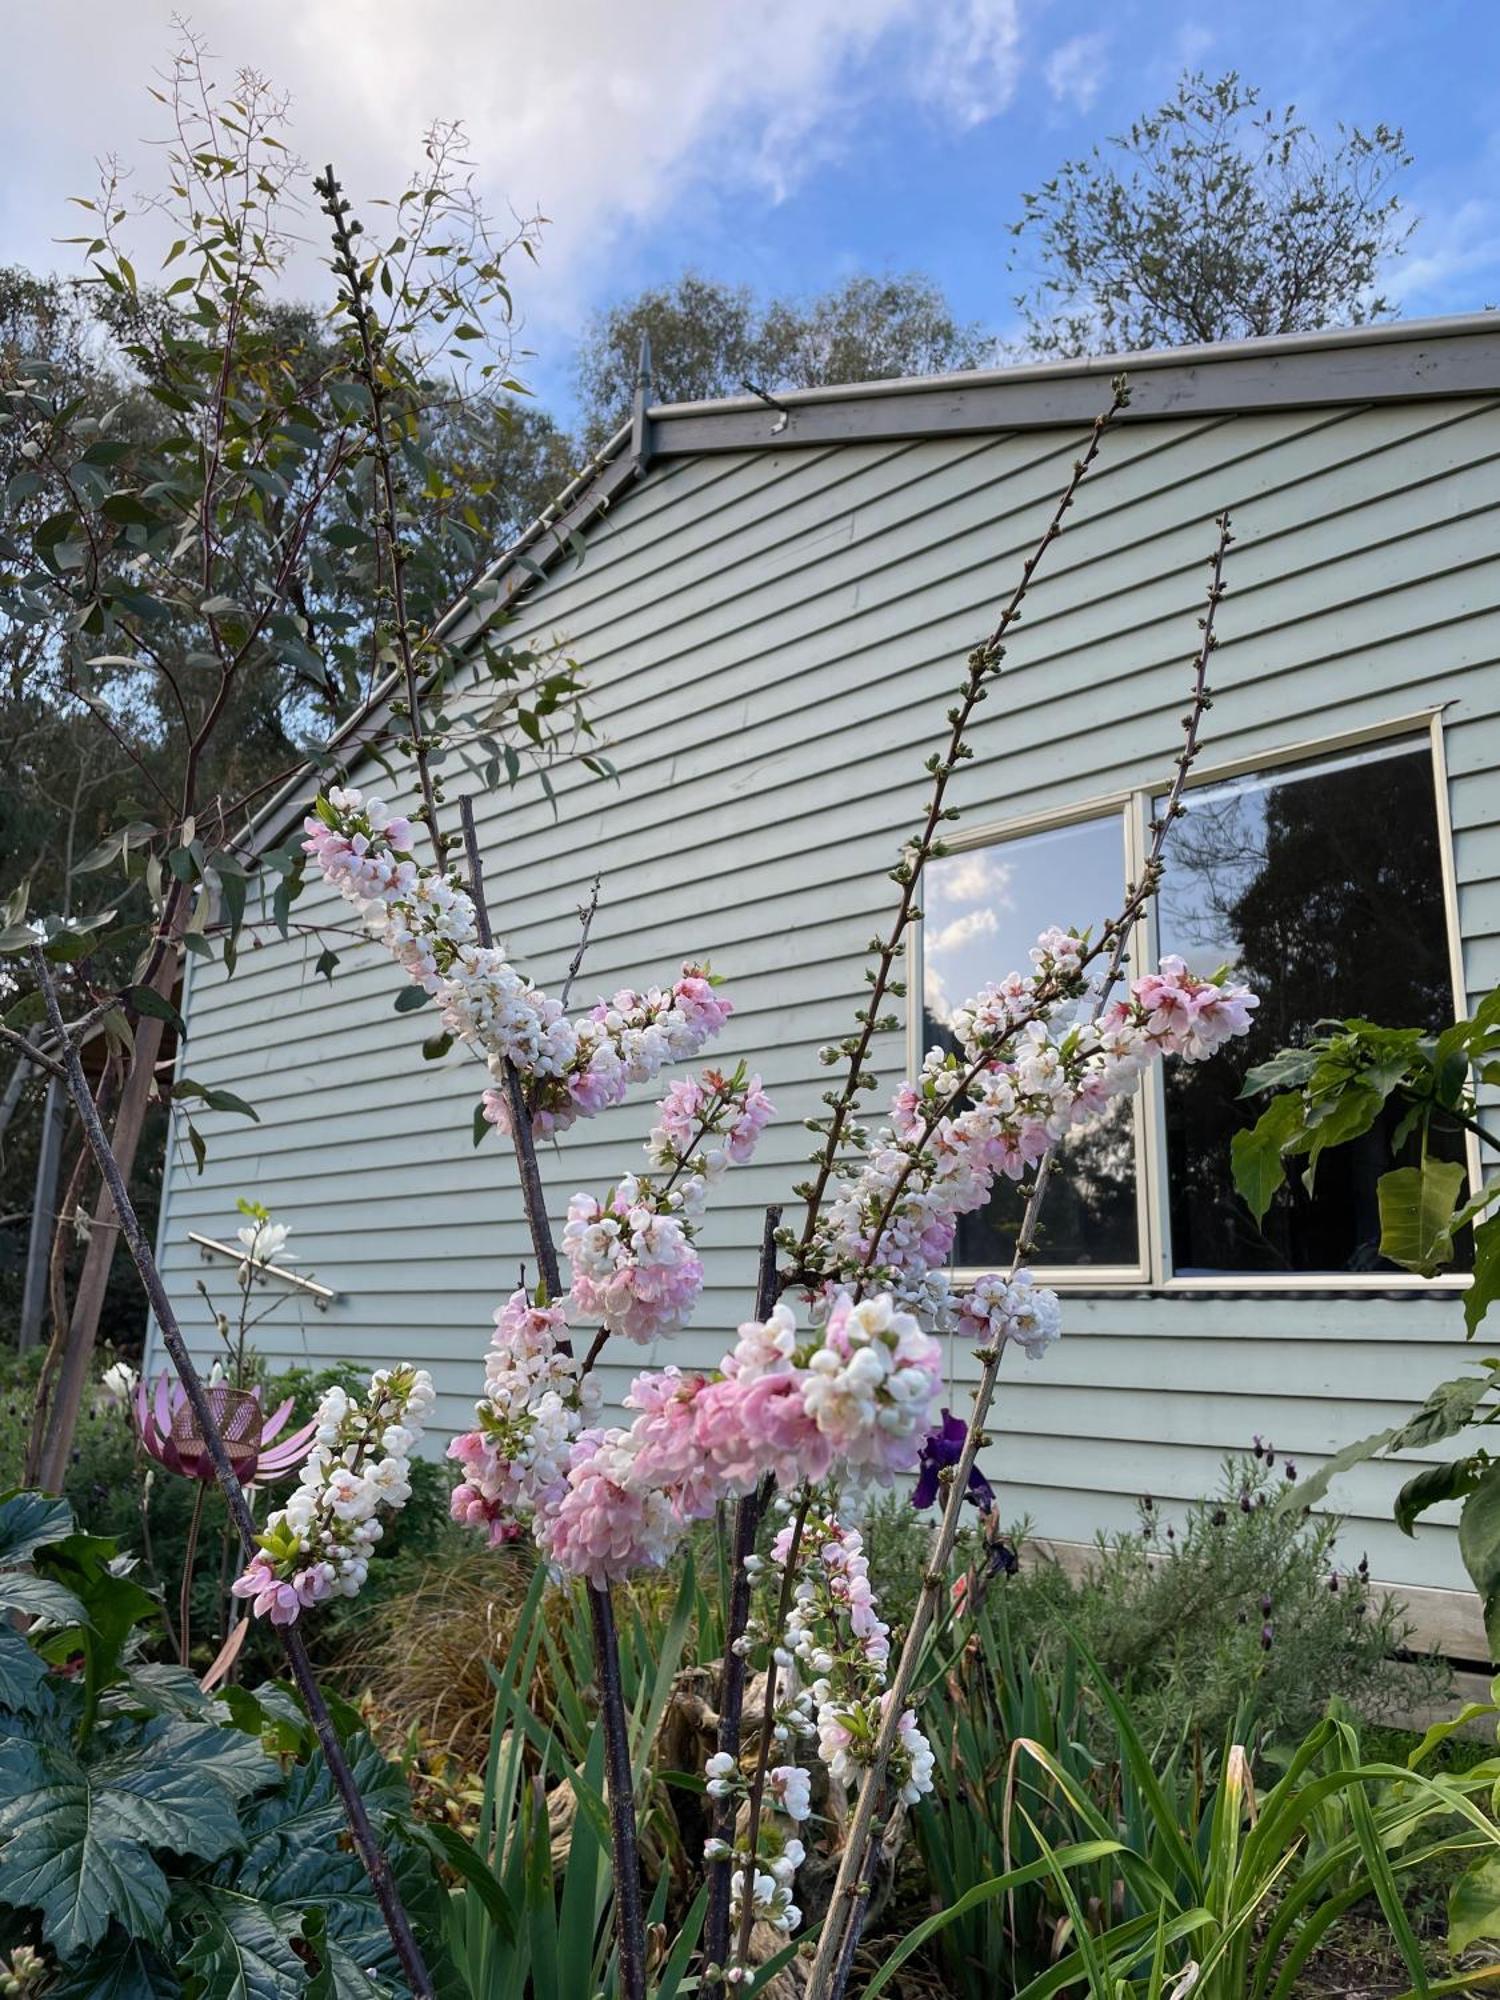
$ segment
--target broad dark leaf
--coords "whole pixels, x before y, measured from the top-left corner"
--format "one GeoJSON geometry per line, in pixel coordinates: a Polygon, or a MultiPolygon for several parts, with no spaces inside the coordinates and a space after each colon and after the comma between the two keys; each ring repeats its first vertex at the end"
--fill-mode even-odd
{"type": "Polygon", "coordinates": [[[147,1945],[127,1937],[117,1925],[112,1927],[104,1942],[88,1957],[63,1974],[59,1982],[47,1987],[47,2000],[180,2000],[184,1988],[162,1958],[147,1945]]]}
{"type": "Polygon", "coordinates": [[[1483,1601],[1485,1624],[1493,1659],[1500,1659],[1500,1464],[1492,1464],[1465,1503],[1459,1525],[1459,1545],[1463,1561],[1483,1601]]]}
{"type": "Polygon", "coordinates": [[[47,1678],[46,1666],[21,1634],[6,1624],[0,1624],[0,1708],[22,1713],[31,1709],[47,1678]]]}
{"type": "Polygon", "coordinates": [[[1395,1522],[1408,1536],[1413,1534],[1416,1521],[1428,1509],[1445,1501],[1462,1498],[1473,1491],[1482,1476],[1482,1461],[1470,1457],[1426,1468],[1405,1483],[1398,1494],[1393,1511],[1395,1522]]]}
{"type": "Polygon", "coordinates": [[[1254,1127],[1234,1133],[1231,1143],[1231,1165],[1234,1185],[1258,1222],[1265,1216],[1273,1197],[1286,1180],[1284,1152],[1303,1132],[1303,1111],[1300,1097],[1291,1093],[1273,1098],[1254,1127]]]}
{"type": "Polygon", "coordinates": [[[0,1502],[0,1567],[19,1565],[30,1561],[40,1547],[62,1541],[74,1532],[73,1510],[66,1501],[35,1492],[14,1493],[0,1502]]]}
{"type": "Polygon", "coordinates": [[[1474,1253],[1473,1282],[1463,1301],[1467,1334],[1473,1336],[1500,1290],[1500,1214],[1495,1214],[1474,1229],[1474,1253]]]}

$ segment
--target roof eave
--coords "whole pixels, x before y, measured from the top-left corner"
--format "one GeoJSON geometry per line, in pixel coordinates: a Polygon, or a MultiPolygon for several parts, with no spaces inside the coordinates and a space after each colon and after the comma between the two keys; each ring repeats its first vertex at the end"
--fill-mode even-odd
{"type": "Polygon", "coordinates": [[[1500,393],[1500,313],[1487,313],[1133,354],[790,392],[778,396],[776,408],[749,396],[706,403],[655,406],[649,413],[656,456],[1087,425],[1098,411],[1103,383],[1123,371],[1131,382],[1129,420],[1500,393]]]}

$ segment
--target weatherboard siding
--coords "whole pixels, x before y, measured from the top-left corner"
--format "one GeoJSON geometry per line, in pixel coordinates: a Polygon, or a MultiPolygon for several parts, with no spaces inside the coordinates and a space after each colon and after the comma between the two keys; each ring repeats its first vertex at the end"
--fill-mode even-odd
{"type": "MultiPolygon", "coordinates": [[[[987,630],[1079,446],[1073,432],[1037,432],[759,450],[659,461],[590,528],[583,562],[568,560],[520,601],[510,635],[580,660],[619,784],[566,764],[555,773],[556,817],[534,783],[477,801],[495,926],[529,973],[555,991],[576,942],[576,909],[597,871],[602,897],[576,999],[669,975],[684,956],[711,957],[738,1009],[718,1053],[758,1066],[780,1112],[756,1159],[715,1192],[701,1240],[708,1282],[695,1329],[658,1349],[611,1358],[604,1379],[617,1400],[640,1363],[711,1364],[748,1308],[762,1209],[800,1177],[826,1073],[815,1057],[862,1003],[864,948],[889,906],[888,868],[925,792],[921,769],[967,651],[987,630]]],[[[1369,727],[1442,705],[1467,981],[1475,994],[1500,977],[1500,409],[1471,398],[1133,422],[1110,437],[1031,598],[953,794],[970,825],[1007,820],[1158,781],[1171,766],[1218,509],[1235,514],[1205,767],[1369,727]]],[[[461,1427],[477,1389],[491,1311],[529,1255],[513,1171],[493,1133],[475,1150],[469,1124],[482,1073],[462,1052],[423,1063],[432,1012],[394,1013],[397,979],[381,953],[352,939],[332,985],[313,974],[320,942],[296,935],[243,951],[237,977],[190,965],[188,1070],[254,1101],[261,1124],[204,1113],[209,1162],[200,1177],[179,1142],[164,1189],[161,1247],[170,1291],[198,1352],[211,1349],[199,1276],[228,1296],[229,1266],[204,1266],[187,1233],[229,1236],[236,1197],[254,1194],[291,1226],[299,1265],[340,1294],[326,1313],[295,1295],[256,1332],[262,1351],[279,1361],[419,1359],[435,1373],[441,1427],[461,1427]]],[[[1044,1365],[1007,1360],[993,1455],[1008,1509],[1058,1541],[1130,1524],[1139,1493],[1182,1502],[1213,1487],[1220,1458],[1259,1431],[1305,1463],[1400,1414],[1466,1357],[1458,1301],[1439,1295],[1093,1293],[1068,1295],[1065,1340],[1044,1365]]],[[[1464,1581],[1449,1526],[1402,1538],[1388,1521],[1396,1471],[1366,1466],[1340,1487],[1349,1551],[1395,1582],[1453,1587],[1464,1581]]],[[[644,1093],[542,1153],[555,1216],[575,1186],[601,1188],[637,1158],[652,1101],[644,1093]]],[[[344,923],[346,907],[311,883],[293,915],[344,923]]],[[[893,1081],[904,1063],[903,1036],[878,1044],[881,1076],[893,1081]]]]}

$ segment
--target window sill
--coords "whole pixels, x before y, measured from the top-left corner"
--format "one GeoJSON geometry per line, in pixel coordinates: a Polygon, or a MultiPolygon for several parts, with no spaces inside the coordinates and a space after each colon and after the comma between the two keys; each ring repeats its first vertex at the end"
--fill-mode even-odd
{"type": "MultiPolygon", "coordinates": [[[[1163,1299],[1226,1299],[1275,1296],[1393,1300],[1409,1304],[1424,1298],[1450,1300],[1462,1297],[1472,1285],[1472,1275],[1465,1273],[1424,1280],[1372,1274],[1343,1277],[1333,1274],[1176,1277],[1156,1283],[1145,1273],[1082,1272],[1032,1266],[1032,1275],[1038,1282],[1068,1297],[1163,1299]]],[[[983,1274],[977,1268],[953,1273],[952,1284],[961,1292],[983,1274]]]]}

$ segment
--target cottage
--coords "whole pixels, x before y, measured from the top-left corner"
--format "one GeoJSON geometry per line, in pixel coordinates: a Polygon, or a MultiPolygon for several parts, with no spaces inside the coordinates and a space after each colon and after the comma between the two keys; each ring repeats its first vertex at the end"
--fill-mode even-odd
{"type": "MultiPolygon", "coordinates": [[[[1075,1146],[1038,1258],[1064,1296],[1066,1336],[1044,1363],[1008,1359],[992,1457],[1008,1511],[1064,1544],[1131,1522],[1143,1491],[1170,1505],[1212,1490],[1222,1456],[1261,1432],[1305,1464],[1402,1414],[1467,1358],[1456,1280],[1422,1284],[1378,1263],[1374,1142],[1327,1160],[1314,1199],[1289,1199],[1258,1231],[1228,1190],[1227,1152],[1244,1064],[1331,1013],[1437,1024],[1500,979],[1500,324],[1485,315],[1128,358],[1133,399],[1049,557],[954,792],[964,815],[930,884],[906,1031],[879,1040],[881,1077],[895,1081],[968,990],[1020,962],[1042,923],[1096,924],[1118,904],[1173,758],[1218,509],[1235,517],[1210,733],[1139,959],[1178,949],[1200,970],[1242,958],[1267,994],[1252,1054],[1150,1084],[1106,1130],[1075,1146]]],[[[577,907],[601,879],[580,994],[651,982],[690,956],[711,959],[737,1005],[724,1050],[758,1066],[780,1113],[757,1158],[716,1192],[702,1239],[708,1284],[696,1323],[670,1358],[710,1365],[747,1309],[764,1205],[792,1198],[825,1082],[816,1051],[847,1029],[949,693],[1012,583],[1120,363],[1111,359],[664,408],[639,406],[552,528],[538,528],[491,573],[514,640],[579,660],[617,783],[566,760],[552,772],[556,812],[532,779],[477,799],[496,925],[528,972],[555,991],[578,941],[577,907]]],[[[479,1073],[461,1050],[424,1062],[431,1012],[400,1012],[386,956],[349,938],[331,983],[316,972],[322,941],[297,930],[243,953],[236,977],[194,961],[187,1003],[192,1075],[250,1098],[260,1123],[206,1113],[204,1171],[174,1142],[162,1202],[160,1253],[177,1306],[202,1353],[213,1335],[196,1283],[249,1195],[287,1222],[304,1275],[257,1337],[277,1362],[422,1360],[435,1373],[443,1425],[461,1427],[477,1388],[492,1308],[528,1255],[514,1172],[502,1145],[470,1137],[479,1073]]],[[[1399,1535],[1388,1517],[1396,1469],[1367,1465],[1341,1485],[1349,1555],[1409,1592],[1429,1629],[1459,1651],[1479,1650],[1451,1526],[1399,1535]]],[[[542,1158],[556,1213],[574,1187],[602,1188],[638,1158],[648,1094],[542,1158]]],[[[960,1237],[961,1264],[989,1269],[1014,1215],[1004,1196],[960,1237]]],[[[307,786],[277,801],[262,836],[283,840],[306,808],[307,786]]],[[[295,907],[302,924],[347,918],[319,883],[295,907]]],[[[392,788],[360,760],[361,724],[343,745],[354,781],[392,788]]]]}

